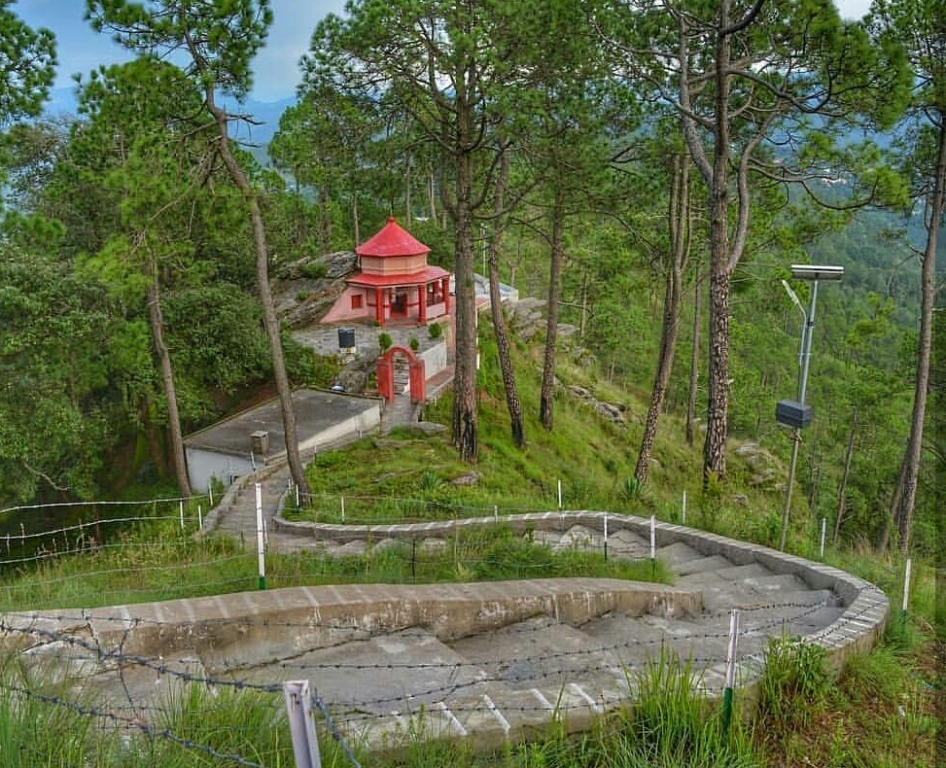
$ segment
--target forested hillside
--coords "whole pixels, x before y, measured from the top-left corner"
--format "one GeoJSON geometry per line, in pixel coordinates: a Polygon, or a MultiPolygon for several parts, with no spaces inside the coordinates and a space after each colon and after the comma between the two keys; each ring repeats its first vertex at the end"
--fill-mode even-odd
{"type": "MultiPolygon", "coordinates": [[[[923,428],[942,389],[932,330],[946,169],[943,2],[879,0],[865,22],[843,22],[830,2],[522,0],[473,3],[353,0],[345,17],[328,16],[313,32],[311,50],[301,63],[299,99],[283,113],[265,159],[233,139],[245,114],[229,111],[246,96],[272,14],[266,0],[209,4],[180,0],[133,3],[88,0],[89,23],[104,35],[115,35],[136,57],[128,64],[104,66],[79,83],[74,117],[40,118],[54,65],[52,36],[23,26],[10,3],[0,2],[0,109],[3,200],[0,240],[0,507],[46,499],[89,500],[149,491],[188,494],[180,437],[263,393],[286,395],[291,384],[329,385],[331,368],[294,343],[276,316],[270,283],[292,262],[354,247],[380,228],[390,214],[432,249],[431,260],[456,272],[456,371],[451,418],[452,440],[463,461],[477,461],[479,393],[474,271],[546,301],[539,428],[554,431],[559,332],[570,332],[601,377],[634,393],[649,409],[631,435],[638,458],[635,483],[646,486],[662,415],[673,411],[687,427],[678,437],[702,448],[703,488],[739,487],[726,462],[727,440],[756,441],[789,464],[793,433],[775,422],[775,402],[798,395],[801,340],[813,283],[791,279],[790,264],[841,265],[845,278],[819,287],[806,396],[815,418],[800,434],[796,492],[842,541],[931,555],[937,546],[936,471],[944,450],[923,428]]],[[[505,317],[491,315],[513,445],[527,445],[505,317]]]]}

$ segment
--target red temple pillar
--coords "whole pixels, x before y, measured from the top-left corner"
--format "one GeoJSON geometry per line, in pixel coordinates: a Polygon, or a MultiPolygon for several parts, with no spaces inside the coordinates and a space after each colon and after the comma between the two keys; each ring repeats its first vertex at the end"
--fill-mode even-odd
{"type": "Polygon", "coordinates": [[[418,305],[418,317],[420,323],[426,323],[427,319],[427,288],[426,284],[417,285],[418,305]]]}
{"type": "Polygon", "coordinates": [[[384,293],[382,288],[375,288],[375,298],[376,306],[375,308],[376,320],[380,326],[384,327],[384,293]]]}
{"type": "Polygon", "coordinates": [[[393,362],[389,353],[378,359],[376,368],[378,388],[379,393],[385,401],[390,402],[394,399],[393,362]]]}
{"type": "Polygon", "coordinates": [[[410,361],[409,368],[410,400],[413,404],[424,403],[426,399],[425,390],[425,361],[419,357],[410,361]]]}
{"type": "Polygon", "coordinates": [[[442,288],[444,300],[445,310],[445,314],[450,315],[450,295],[449,288],[450,280],[449,276],[442,279],[442,288]]]}

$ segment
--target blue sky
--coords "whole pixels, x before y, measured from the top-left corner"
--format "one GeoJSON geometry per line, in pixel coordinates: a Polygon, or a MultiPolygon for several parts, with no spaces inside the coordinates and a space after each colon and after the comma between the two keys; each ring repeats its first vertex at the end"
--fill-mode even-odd
{"type": "MultiPolygon", "coordinates": [[[[331,12],[341,14],[345,0],[271,0],[274,17],[265,48],[254,62],[254,98],[263,101],[275,101],[293,96],[300,79],[298,60],[308,50],[312,33],[319,20],[331,12]]],[[[15,0],[10,9],[32,27],[45,27],[55,32],[59,65],[55,88],[69,88],[73,85],[72,75],[78,72],[86,74],[101,65],[127,59],[127,54],[106,35],[95,33],[83,18],[86,0],[15,0]]]]}
{"type": "MultiPolygon", "coordinates": [[[[345,0],[270,0],[275,18],[269,33],[267,45],[254,62],[255,82],[252,96],[259,101],[275,101],[293,96],[300,79],[298,60],[308,50],[312,33],[319,20],[330,12],[342,13],[345,0]]],[[[50,28],[56,34],[59,65],[56,88],[71,88],[73,74],[78,72],[86,74],[99,66],[127,58],[127,54],[105,35],[96,34],[83,19],[85,0],[16,0],[10,9],[31,26],[50,28]]],[[[870,0],[839,0],[837,4],[846,18],[860,17],[868,10],[870,0]]]]}

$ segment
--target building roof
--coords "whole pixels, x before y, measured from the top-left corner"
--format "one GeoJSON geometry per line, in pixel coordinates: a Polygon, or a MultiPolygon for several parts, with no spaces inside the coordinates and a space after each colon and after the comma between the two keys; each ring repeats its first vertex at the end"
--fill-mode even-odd
{"type": "Polygon", "coordinates": [[[400,226],[392,215],[380,231],[355,249],[356,253],[360,256],[384,257],[425,255],[430,252],[430,248],[416,239],[400,226]]]}
{"type": "Polygon", "coordinates": [[[410,286],[430,283],[450,276],[450,272],[440,267],[430,265],[418,273],[381,275],[358,273],[346,280],[351,285],[377,288],[399,286],[410,286]]]}
{"type": "MultiPolygon", "coordinates": [[[[231,416],[184,438],[184,442],[187,447],[220,453],[247,456],[252,449],[251,434],[257,431],[269,432],[268,451],[258,458],[265,460],[277,456],[286,451],[284,426],[279,398],[275,397],[250,409],[231,416]]],[[[310,389],[299,389],[292,392],[292,402],[295,415],[298,441],[302,445],[339,423],[362,414],[378,407],[378,399],[330,391],[310,389]]]]}

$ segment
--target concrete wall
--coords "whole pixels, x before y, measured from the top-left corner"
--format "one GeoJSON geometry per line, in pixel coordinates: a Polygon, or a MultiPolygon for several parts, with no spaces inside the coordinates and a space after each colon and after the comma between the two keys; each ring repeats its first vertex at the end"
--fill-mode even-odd
{"type": "Polygon", "coordinates": [[[210,486],[211,478],[215,477],[226,486],[230,485],[236,478],[248,474],[254,470],[249,455],[239,456],[216,452],[203,448],[185,446],[185,453],[189,480],[192,490],[202,493],[208,493],[210,486]]]}
{"type": "MultiPolygon", "coordinates": [[[[300,444],[300,452],[309,452],[316,453],[338,442],[354,437],[360,437],[366,433],[379,428],[381,421],[381,400],[377,399],[373,403],[372,407],[358,415],[341,421],[326,429],[300,444]]],[[[270,459],[267,463],[273,463],[284,461],[287,452],[284,451],[270,459]]]]}
{"type": "Polygon", "coordinates": [[[418,352],[417,356],[425,362],[425,376],[428,380],[440,372],[446,369],[448,364],[447,347],[445,342],[441,341],[432,347],[422,352],[418,352]]]}
{"type": "Polygon", "coordinates": [[[315,649],[374,634],[387,634],[415,627],[427,627],[439,640],[448,641],[493,630],[539,615],[578,625],[613,611],[633,615],[688,616],[702,611],[701,593],[660,584],[593,578],[552,578],[467,584],[388,585],[374,584],[297,587],[84,610],[78,622],[75,609],[4,615],[9,639],[30,641],[30,635],[42,640],[90,632],[103,650],[160,658],[184,652],[211,651],[213,655],[251,663],[264,647],[266,661],[297,654],[300,648],[315,649]],[[294,632],[284,631],[291,623],[294,632]]]}
{"type": "MultiPolygon", "coordinates": [[[[851,653],[868,649],[874,645],[883,632],[889,609],[889,601],[885,594],[873,584],[833,567],[765,547],[670,523],[657,522],[655,526],[656,547],[683,542],[705,555],[721,554],[735,564],[742,565],[758,562],[777,574],[793,574],[803,580],[811,589],[830,589],[841,597],[846,610],[834,623],[806,638],[825,648],[830,662],[837,666],[851,653]]],[[[318,523],[289,522],[278,516],[273,520],[277,530],[342,542],[360,539],[376,541],[385,538],[418,539],[450,536],[455,529],[497,525],[494,517],[471,518],[415,524],[364,526],[353,526],[318,523]]],[[[553,530],[563,532],[577,524],[603,532],[605,516],[611,533],[624,528],[646,539],[650,536],[650,518],[593,511],[561,511],[499,517],[499,522],[522,532],[529,530],[553,530]]]]}

